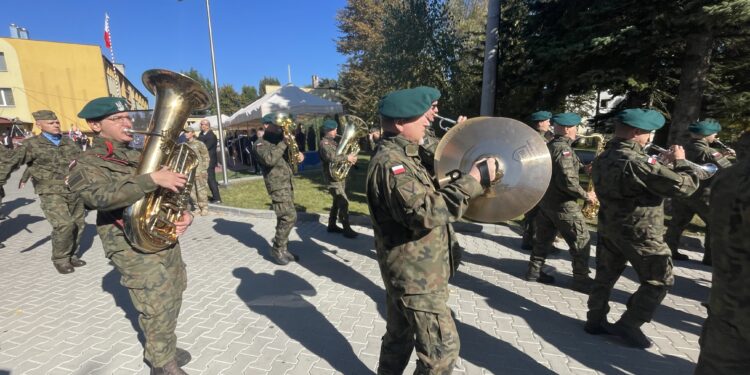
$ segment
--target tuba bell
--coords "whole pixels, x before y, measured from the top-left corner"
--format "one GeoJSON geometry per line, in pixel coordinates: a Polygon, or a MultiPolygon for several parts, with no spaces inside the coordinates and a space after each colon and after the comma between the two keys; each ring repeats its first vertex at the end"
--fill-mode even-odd
{"type": "MultiPolygon", "coordinates": [[[[366,137],[368,133],[368,126],[361,118],[351,115],[341,115],[339,120],[343,126],[341,138],[336,151],[337,156],[341,155],[358,154],[360,150],[359,141],[362,137],[366,137]]],[[[348,160],[340,162],[333,162],[329,163],[329,167],[331,175],[335,181],[343,181],[346,177],[352,165],[348,160]]]]}
{"type": "Polygon", "coordinates": [[[188,175],[188,183],[178,192],[159,187],[156,191],[149,193],[126,209],[123,216],[124,222],[124,232],[129,242],[143,253],[155,253],[165,249],[177,242],[176,226],[172,223],[178,220],[187,206],[190,192],[194,182],[195,169],[198,164],[198,156],[185,144],[175,144],[191,111],[207,108],[212,102],[209,95],[198,82],[184,75],[161,69],[153,69],[145,72],[142,77],[143,83],[156,98],[153,114],[147,130],[143,132],[134,132],[145,134],[144,150],[136,174],[148,174],[166,165],[170,171],[188,175]]]}

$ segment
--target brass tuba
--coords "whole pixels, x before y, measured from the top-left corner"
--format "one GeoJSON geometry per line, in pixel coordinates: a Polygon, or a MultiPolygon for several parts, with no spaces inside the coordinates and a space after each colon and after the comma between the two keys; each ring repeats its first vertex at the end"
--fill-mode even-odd
{"type": "Polygon", "coordinates": [[[142,77],[143,84],[157,98],[147,132],[132,132],[146,134],[143,152],[136,175],[147,174],[166,166],[172,171],[187,175],[189,182],[177,193],[161,187],[128,207],[124,213],[124,231],[127,238],[132,245],[144,253],[156,253],[176,243],[177,239],[176,228],[173,223],[179,219],[187,206],[190,192],[194,182],[195,169],[198,164],[198,156],[185,144],[175,144],[191,111],[207,108],[212,102],[209,95],[198,82],[184,75],[161,69],[153,69],[145,72],[142,77]]]}
{"type": "MultiPolygon", "coordinates": [[[[588,219],[593,219],[597,217],[600,205],[598,201],[593,202],[585,201],[582,211],[583,216],[588,219]]],[[[595,158],[599,156],[604,150],[605,142],[604,136],[597,133],[586,136],[578,136],[579,139],[591,138],[597,140],[597,147],[595,153],[595,158]]],[[[594,190],[593,178],[589,175],[589,180],[586,191],[590,192],[594,190]]]]}
{"type": "MultiPolygon", "coordinates": [[[[359,141],[362,137],[366,137],[368,133],[368,127],[364,120],[358,117],[351,115],[341,115],[339,120],[343,126],[341,138],[336,151],[336,156],[343,155],[358,154],[360,150],[359,141]]],[[[352,165],[347,159],[341,162],[330,162],[329,167],[332,178],[336,181],[343,181],[346,177],[352,165]]]]}

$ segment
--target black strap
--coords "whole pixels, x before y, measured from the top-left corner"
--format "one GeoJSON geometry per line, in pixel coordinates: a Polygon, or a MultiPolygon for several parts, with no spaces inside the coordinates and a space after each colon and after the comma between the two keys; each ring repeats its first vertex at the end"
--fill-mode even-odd
{"type": "Polygon", "coordinates": [[[487,159],[477,164],[477,167],[480,173],[480,183],[482,187],[486,188],[490,187],[491,180],[490,177],[488,165],[488,159],[487,159]]]}

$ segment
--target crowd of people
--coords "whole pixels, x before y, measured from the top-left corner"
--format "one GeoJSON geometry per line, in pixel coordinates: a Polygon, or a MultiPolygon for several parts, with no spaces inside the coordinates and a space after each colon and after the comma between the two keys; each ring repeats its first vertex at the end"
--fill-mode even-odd
{"type": "MultiPolygon", "coordinates": [[[[738,162],[733,166],[725,153],[710,147],[721,127],[715,120],[697,121],[689,127],[691,141],[683,147],[675,144],[657,159],[643,150],[666,121],[663,115],[651,109],[624,109],[614,117],[614,134],[591,166],[583,166],[572,147],[582,118],[574,113],[536,112],[529,117],[547,146],[552,160],[552,179],[543,198],[524,220],[524,247],[531,251],[526,278],[529,282],[555,283],[555,278],[543,269],[558,232],[568,245],[573,265],[573,290],[589,294],[587,318],[582,329],[592,335],[616,335],[628,346],[645,349],[653,345],[639,327],[650,321],[674,281],[673,260],[684,260],[678,251],[680,234],[695,212],[707,222],[705,263],[714,267],[709,313],[701,338],[701,351],[696,374],[750,373],[750,356],[745,349],[750,339],[750,291],[747,287],[750,252],[748,197],[750,132],[745,132],[738,143],[738,162]],[[626,311],[614,324],[608,321],[610,294],[628,262],[635,269],[641,285],[628,301],[626,311]],[[594,279],[590,277],[591,238],[578,201],[599,205],[594,279]],[[721,168],[716,177],[704,175],[687,161],[702,164],[709,161],[721,168]],[[583,189],[578,181],[581,169],[592,176],[594,191],[583,189]],[[673,219],[666,230],[663,200],[672,197],[673,219]]],[[[77,130],[64,138],[56,113],[44,109],[32,113],[40,134],[25,140],[17,150],[0,149],[0,194],[12,170],[27,164],[22,184],[30,177],[44,213],[52,228],[52,263],[59,273],[68,274],[87,263],[76,256],[83,230],[85,209],[97,211],[96,227],[106,255],[121,275],[121,282],[128,290],[145,337],[144,356],[154,374],[185,374],[183,367],[192,357],[177,345],[175,329],[187,280],[179,242],[155,253],[141,251],[124,235],[123,210],[159,188],[178,191],[193,183],[192,197],[199,215],[208,213],[208,202],[222,203],[215,176],[217,139],[206,119],[200,122],[200,129],[184,128],[185,142],[200,157],[194,180],[165,167],[147,174],[136,175],[141,152],[130,147],[132,122],[126,100],[107,96],[89,101],[78,114],[95,134],[86,150],[76,144],[77,130]]],[[[386,326],[377,369],[380,374],[402,374],[413,351],[417,352],[417,374],[450,374],[459,355],[460,341],[448,302],[450,280],[460,263],[461,250],[451,223],[461,218],[473,200],[501,179],[500,161],[491,155],[477,158],[467,172],[451,174],[449,182],[441,186],[435,182],[434,159],[439,139],[432,130],[441,94],[434,88],[422,86],[388,93],[378,103],[382,131],[368,135],[375,148],[367,170],[366,197],[374,233],[377,258],[386,291],[386,326]]],[[[233,137],[229,143],[232,154],[262,174],[278,222],[269,255],[281,267],[301,258],[288,250],[288,238],[297,220],[294,202],[294,165],[303,161],[312,129],[289,134],[284,128],[290,117],[278,112],[262,117],[263,128],[233,137]]],[[[358,237],[349,222],[346,178],[332,172],[331,165],[355,165],[357,154],[337,154],[339,123],[329,119],[322,124],[317,149],[322,162],[324,182],[332,198],[327,231],[349,238],[358,237]]],[[[193,222],[193,213],[185,209],[173,223],[180,236],[193,222]]]]}

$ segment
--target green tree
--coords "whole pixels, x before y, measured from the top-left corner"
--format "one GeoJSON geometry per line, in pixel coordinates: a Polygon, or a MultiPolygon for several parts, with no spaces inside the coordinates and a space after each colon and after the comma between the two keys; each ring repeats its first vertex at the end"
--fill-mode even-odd
{"type": "Polygon", "coordinates": [[[260,81],[258,86],[259,90],[260,96],[262,96],[266,94],[265,87],[267,85],[272,85],[281,86],[280,82],[277,78],[273,77],[268,77],[264,76],[260,81]]]}
{"type": "Polygon", "coordinates": [[[241,97],[230,84],[224,84],[219,89],[219,98],[221,106],[222,113],[225,115],[230,116],[236,112],[241,108],[241,97]]]}
{"type": "Polygon", "coordinates": [[[240,102],[242,107],[246,106],[250,104],[259,98],[258,92],[254,86],[247,85],[243,85],[241,90],[240,97],[240,102]]]}
{"type": "MultiPolygon", "coordinates": [[[[196,69],[191,67],[188,71],[180,72],[200,83],[203,88],[208,92],[213,103],[215,97],[214,92],[214,87],[212,81],[205,77],[200,74],[196,69]]],[[[215,114],[215,104],[206,109],[202,110],[194,111],[193,114],[199,116],[215,114]]]]}

